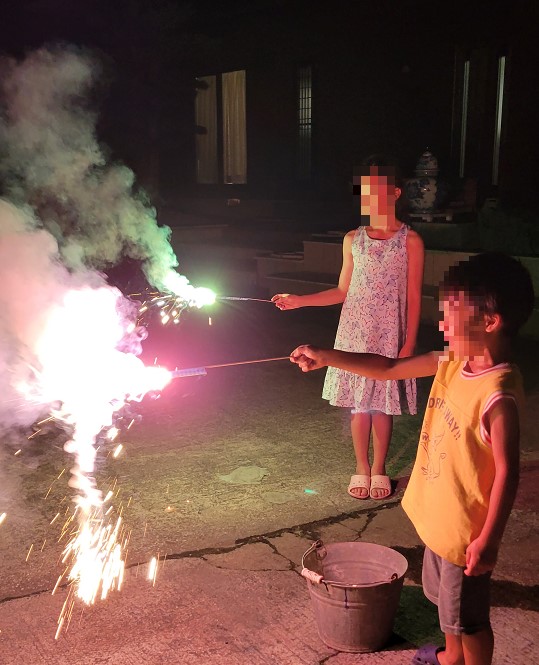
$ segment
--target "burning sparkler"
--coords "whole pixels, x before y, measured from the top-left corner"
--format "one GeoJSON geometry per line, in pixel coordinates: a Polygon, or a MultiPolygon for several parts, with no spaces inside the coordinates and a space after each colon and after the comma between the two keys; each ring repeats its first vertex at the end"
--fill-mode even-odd
{"type": "Polygon", "coordinates": [[[70,584],[67,598],[60,616],[57,634],[68,624],[76,597],[87,603],[106,598],[110,591],[121,587],[125,567],[124,554],[127,540],[124,534],[121,516],[114,519],[105,505],[111,496],[103,497],[93,478],[96,454],[95,441],[104,429],[111,442],[116,436],[115,418],[127,403],[134,400],[139,401],[150,391],[161,391],[172,378],[171,372],[156,366],[146,367],[136,355],[127,351],[130,345],[137,351],[140,342],[131,321],[121,316],[123,297],[114,289],[105,286],[98,288],[68,289],[62,300],[50,307],[34,347],[36,357],[32,380],[18,384],[19,392],[27,402],[51,406],[53,417],[72,427],[72,436],[63,448],[76,458],[68,485],[76,490],[75,511],[61,535],[69,538],[63,554],[64,572],[60,575],[56,588],[65,580],[70,584]],[[98,328],[87,324],[98,317],[101,323],[98,328]]]}
{"type": "MultiPolygon", "coordinates": [[[[210,289],[205,287],[195,287],[190,284],[187,279],[172,270],[169,278],[164,280],[172,292],[148,291],[144,293],[132,293],[129,297],[145,297],[139,308],[138,324],[142,323],[147,313],[155,309],[159,310],[162,325],[170,323],[178,324],[184,311],[193,307],[200,308],[213,305],[217,301],[247,301],[271,303],[271,300],[258,298],[230,296],[220,296],[210,289]]],[[[211,317],[209,321],[211,326],[211,317]]]]}
{"type": "MultiPolygon", "coordinates": [[[[112,589],[120,589],[123,581],[125,566],[123,555],[125,543],[121,541],[121,517],[118,517],[115,523],[105,523],[101,509],[91,509],[79,519],[80,524],[75,536],[70,540],[64,551],[62,562],[72,562],[67,574],[68,580],[77,586],[70,588],[59,618],[56,636],[57,639],[66,621],[70,616],[73,608],[75,595],[88,604],[93,604],[98,597],[104,600],[112,589]]],[[[61,575],[58,580],[53,593],[65,576],[61,575]]]]}

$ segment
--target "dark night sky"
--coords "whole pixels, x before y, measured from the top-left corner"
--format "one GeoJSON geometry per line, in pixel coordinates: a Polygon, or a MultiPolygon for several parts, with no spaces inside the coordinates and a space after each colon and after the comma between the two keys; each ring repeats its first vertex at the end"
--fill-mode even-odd
{"type": "Polygon", "coordinates": [[[202,27],[206,29],[216,25],[222,25],[228,20],[235,20],[247,12],[263,11],[269,7],[276,8],[283,4],[283,0],[230,0],[225,3],[212,0],[114,0],[40,0],[14,0],[6,3],[7,9],[3,17],[3,50],[13,52],[18,52],[41,45],[45,42],[63,40],[79,44],[119,52],[127,39],[138,39],[141,47],[145,45],[145,40],[155,39],[164,40],[169,36],[183,31],[196,32],[202,27]]]}
{"type": "MultiPolygon", "coordinates": [[[[210,0],[76,0],[4,0],[2,50],[17,54],[50,41],[64,40],[87,46],[101,48],[119,55],[126,42],[135,39],[141,48],[153,41],[166,42],[168,37],[182,33],[211,33],[248,16],[257,17],[261,20],[282,10],[297,11],[298,20],[312,4],[301,0],[229,0],[225,2],[210,0]]],[[[463,2],[459,0],[436,1],[410,0],[399,2],[392,0],[358,0],[352,3],[345,0],[344,5],[354,4],[379,22],[389,21],[402,22],[408,17],[421,29],[426,16],[432,16],[431,28],[441,36],[449,30],[465,35],[470,31],[490,33],[506,26],[519,5],[531,11],[536,3],[518,0],[508,8],[508,2],[463,2]]],[[[340,1],[326,4],[328,19],[339,10],[340,1]]],[[[411,33],[409,39],[421,42],[422,35],[411,33]]]]}

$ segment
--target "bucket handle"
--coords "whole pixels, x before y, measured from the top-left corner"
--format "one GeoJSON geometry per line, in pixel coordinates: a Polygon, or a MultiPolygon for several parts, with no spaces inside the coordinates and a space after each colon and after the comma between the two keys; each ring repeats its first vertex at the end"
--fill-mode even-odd
{"type": "Polygon", "coordinates": [[[359,588],[365,588],[395,582],[399,577],[397,573],[393,573],[390,578],[368,583],[356,584],[345,583],[327,580],[321,575],[304,567],[301,571],[301,575],[311,582],[318,584],[323,584],[327,586],[332,586],[338,588],[348,589],[359,588]]]}
{"type": "Polygon", "coordinates": [[[322,540],[319,539],[313,542],[306,552],[302,555],[302,568],[305,568],[305,558],[315,550],[318,550],[319,554],[319,558],[324,558],[326,555],[326,551],[323,544],[322,540]]]}
{"type": "MultiPolygon", "coordinates": [[[[301,575],[309,581],[316,584],[320,584],[322,583],[339,588],[363,588],[393,582],[399,579],[399,576],[396,572],[392,574],[390,578],[379,581],[362,584],[346,584],[339,582],[327,580],[320,574],[305,567],[304,561],[306,556],[307,556],[316,549],[320,549],[324,548],[322,540],[316,540],[302,556],[302,566],[301,575]]],[[[324,556],[326,550],[322,550],[324,556]]]]}

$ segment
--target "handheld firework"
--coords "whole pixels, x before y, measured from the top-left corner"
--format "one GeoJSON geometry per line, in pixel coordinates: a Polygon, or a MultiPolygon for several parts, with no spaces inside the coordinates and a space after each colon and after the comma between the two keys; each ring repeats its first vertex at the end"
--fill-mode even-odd
{"type": "Polygon", "coordinates": [[[171,379],[190,377],[193,376],[203,376],[207,375],[207,370],[210,369],[242,365],[253,364],[269,362],[285,360],[289,360],[290,356],[284,356],[282,357],[278,357],[234,362],[210,365],[202,367],[189,368],[185,369],[178,369],[171,372],[171,379]]]}
{"type": "Polygon", "coordinates": [[[183,312],[192,308],[200,308],[213,305],[217,301],[245,301],[271,303],[271,300],[250,297],[220,296],[210,289],[203,287],[191,287],[189,292],[175,293],[162,293],[157,291],[134,293],[129,296],[134,298],[145,297],[139,308],[139,314],[137,324],[141,324],[149,312],[157,309],[163,326],[169,323],[178,324],[183,312]]]}

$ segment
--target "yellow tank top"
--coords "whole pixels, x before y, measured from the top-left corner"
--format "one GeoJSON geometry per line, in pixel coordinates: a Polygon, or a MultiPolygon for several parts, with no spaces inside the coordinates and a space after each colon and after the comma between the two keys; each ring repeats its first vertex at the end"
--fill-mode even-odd
{"type": "Polygon", "coordinates": [[[486,518],[495,469],[489,434],[485,425],[485,416],[499,398],[508,397],[514,399],[520,411],[524,400],[521,374],[516,366],[504,363],[479,373],[466,371],[467,363],[453,361],[440,362],[427,404],[415,464],[401,504],[413,523],[422,541],[439,556],[456,565],[465,566],[465,551],[470,542],[479,536],[486,518]]]}

